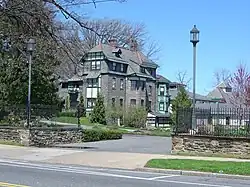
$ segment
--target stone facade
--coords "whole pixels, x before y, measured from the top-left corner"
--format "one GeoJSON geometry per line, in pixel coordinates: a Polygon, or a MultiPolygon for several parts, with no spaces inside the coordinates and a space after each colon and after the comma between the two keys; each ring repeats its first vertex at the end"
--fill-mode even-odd
{"type": "Polygon", "coordinates": [[[26,146],[48,147],[58,144],[64,144],[81,142],[83,137],[83,129],[79,128],[33,128],[30,130],[21,128],[13,127],[0,127],[0,140],[3,140],[15,142],[26,146]]]}
{"type": "Polygon", "coordinates": [[[205,153],[212,154],[210,153],[228,154],[250,155],[250,139],[244,138],[222,137],[210,137],[200,136],[180,135],[173,135],[172,138],[172,152],[175,153],[181,152],[198,153],[205,153]]]}

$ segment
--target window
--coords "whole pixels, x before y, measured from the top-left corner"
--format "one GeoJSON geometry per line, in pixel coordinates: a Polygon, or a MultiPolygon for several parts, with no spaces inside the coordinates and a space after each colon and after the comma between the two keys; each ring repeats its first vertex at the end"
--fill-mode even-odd
{"type": "Polygon", "coordinates": [[[149,85],[149,95],[153,94],[152,93],[152,87],[153,86],[149,85]]]}
{"type": "Polygon", "coordinates": [[[92,61],[91,64],[91,70],[100,70],[101,68],[101,62],[99,61],[92,61]]]}
{"type": "Polygon", "coordinates": [[[145,68],[143,67],[140,68],[141,73],[145,73],[145,68]]]}
{"type": "Polygon", "coordinates": [[[136,99],[131,99],[130,102],[131,107],[132,106],[136,106],[136,99]]]}
{"type": "Polygon", "coordinates": [[[120,88],[121,90],[124,89],[124,80],[122,79],[120,79],[120,88]]]}
{"type": "Polygon", "coordinates": [[[141,99],[141,106],[144,106],[144,101],[145,100],[141,99]]]}
{"type": "Polygon", "coordinates": [[[87,108],[92,108],[96,105],[95,104],[96,99],[94,98],[87,98],[87,108]]]}
{"type": "Polygon", "coordinates": [[[116,66],[117,64],[116,63],[112,63],[112,70],[115,71],[116,71],[116,66]]]}
{"type": "Polygon", "coordinates": [[[123,107],[123,99],[120,99],[120,107],[123,107]]]}
{"type": "Polygon", "coordinates": [[[137,85],[137,81],[135,80],[131,80],[131,90],[136,90],[137,85]]]}
{"type": "Polygon", "coordinates": [[[68,88],[68,83],[63,82],[62,84],[62,88],[68,88]]]}
{"type": "Polygon", "coordinates": [[[160,96],[164,96],[165,94],[164,95],[165,91],[164,87],[160,87],[160,96]]]}
{"type": "Polygon", "coordinates": [[[141,81],[141,84],[142,88],[141,88],[143,92],[145,89],[146,82],[145,81],[141,81]]]}
{"type": "Polygon", "coordinates": [[[232,88],[227,87],[226,89],[225,87],[225,91],[228,92],[232,92],[232,88]]]}
{"type": "Polygon", "coordinates": [[[115,98],[112,98],[112,107],[115,107],[115,98]]]}
{"type": "Polygon", "coordinates": [[[115,89],[116,87],[116,78],[113,78],[112,81],[112,89],[115,89]]]}
{"type": "Polygon", "coordinates": [[[93,53],[89,53],[87,54],[87,58],[85,59],[89,60],[102,59],[103,59],[103,55],[102,52],[97,52],[93,53]]]}
{"type": "Polygon", "coordinates": [[[124,64],[121,64],[121,66],[120,71],[123,72],[124,72],[124,64]]]}
{"type": "Polygon", "coordinates": [[[161,102],[159,104],[159,111],[164,111],[164,104],[165,103],[161,102]]]}
{"type": "Polygon", "coordinates": [[[94,79],[90,78],[92,79],[87,79],[88,87],[98,87],[98,78],[94,79]]]}

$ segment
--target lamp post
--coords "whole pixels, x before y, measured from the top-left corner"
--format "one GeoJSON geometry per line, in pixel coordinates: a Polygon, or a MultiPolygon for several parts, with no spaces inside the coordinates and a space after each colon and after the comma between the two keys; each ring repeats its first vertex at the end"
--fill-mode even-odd
{"type": "Polygon", "coordinates": [[[31,39],[28,40],[26,44],[26,48],[28,59],[29,68],[29,72],[28,77],[29,75],[28,86],[28,97],[27,108],[28,106],[27,111],[27,125],[29,129],[30,127],[31,111],[31,105],[30,107],[31,103],[31,75],[32,55],[35,49],[35,44],[36,44],[35,40],[31,38],[31,39]]]}
{"type": "Polygon", "coordinates": [[[199,41],[199,35],[200,31],[196,28],[196,26],[195,24],[193,28],[190,32],[190,41],[193,45],[193,95],[192,106],[193,110],[192,115],[192,128],[193,130],[196,129],[196,117],[195,112],[196,96],[196,46],[199,41]]]}

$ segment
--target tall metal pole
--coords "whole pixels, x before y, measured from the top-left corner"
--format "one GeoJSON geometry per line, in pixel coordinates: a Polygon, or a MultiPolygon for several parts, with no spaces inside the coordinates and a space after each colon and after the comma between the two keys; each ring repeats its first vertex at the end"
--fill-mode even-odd
{"type": "Polygon", "coordinates": [[[196,43],[193,43],[193,98],[192,103],[193,107],[192,118],[192,128],[193,130],[196,129],[196,117],[195,113],[196,101],[196,43]]]}
{"type": "Polygon", "coordinates": [[[29,52],[29,61],[28,59],[29,67],[29,73],[28,77],[29,75],[28,86],[28,102],[27,106],[28,104],[28,108],[27,115],[28,113],[27,120],[27,124],[29,129],[30,127],[31,111],[31,105],[30,107],[31,103],[31,69],[32,65],[31,67],[32,63],[32,52],[29,52]]]}

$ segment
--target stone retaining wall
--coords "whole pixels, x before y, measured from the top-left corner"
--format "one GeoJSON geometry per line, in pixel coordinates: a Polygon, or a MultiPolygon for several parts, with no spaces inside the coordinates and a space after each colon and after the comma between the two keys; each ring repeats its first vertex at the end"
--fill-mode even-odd
{"type": "Polygon", "coordinates": [[[81,142],[83,137],[83,129],[79,128],[37,128],[27,129],[15,127],[7,127],[3,126],[5,127],[0,127],[0,140],[10,141],[14,142],[28,146],[47,147],[49,147],[58,144],[64,144],[81,142]]]}
{"type": "Polygon", "coordinates": [[[198,153],[211,153],[228,154],[232,154],[249,155],[250,153],[250,139],[244,138],[222,137],[211,137],[201,136],[179,135],[172,135],[172,152],[175,153],[181,152],[198,153]]]}

